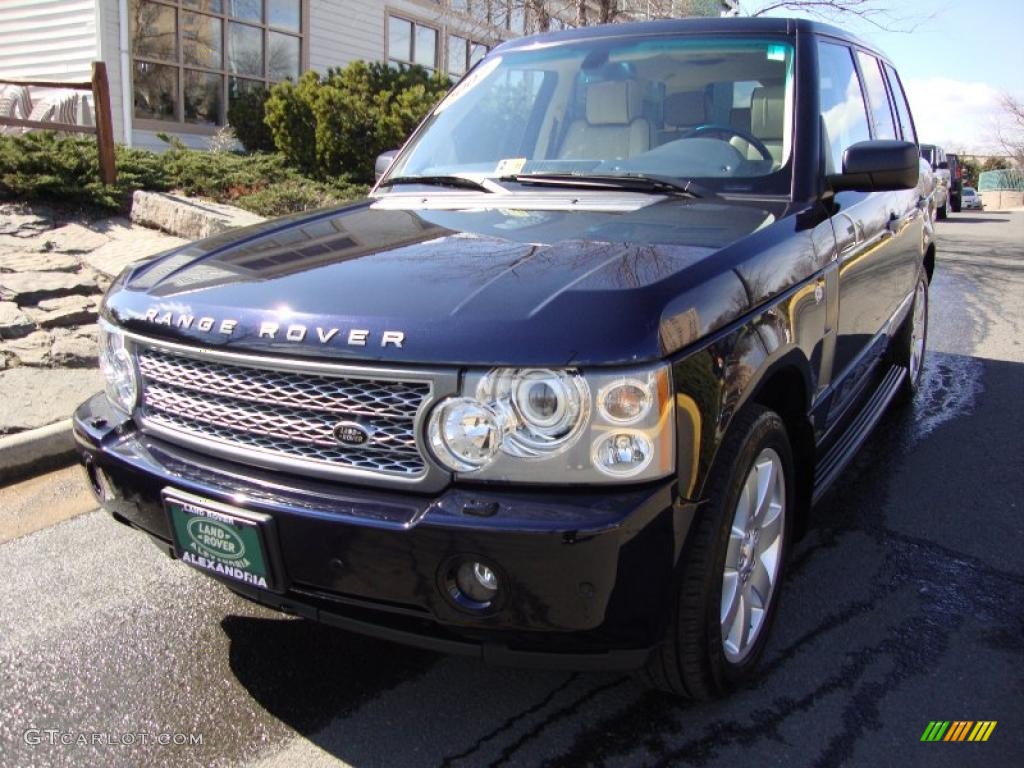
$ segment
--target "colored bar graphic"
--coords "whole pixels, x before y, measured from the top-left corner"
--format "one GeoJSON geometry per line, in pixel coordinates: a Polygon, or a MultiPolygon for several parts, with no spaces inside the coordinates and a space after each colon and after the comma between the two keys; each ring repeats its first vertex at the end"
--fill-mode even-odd
{"type": "Polygon", "coordinates": [[[940,741],[950,725],[949,721],[931,721],[922,736],[920,741],[940,741]]]}
{"type": "Polygon", "coordinates": [[[969,741],[987,741],[993,730],[996,725],[997,721],[979,721],[968,738],[969,741]]]}
{"type": "Polygon", "coordinates": [[[974,723],[970,721],[954,721],[944,740],[947,741],[962,741],[966,736],[971,725],[974,723]]]}
{"type": "Polygon", "coordinates": [[[988,740],[998,721],[930,721],[920,739],[923,742],[933,742],[938,741],[957,742],[970,741],[979,742],[988,740]]]}

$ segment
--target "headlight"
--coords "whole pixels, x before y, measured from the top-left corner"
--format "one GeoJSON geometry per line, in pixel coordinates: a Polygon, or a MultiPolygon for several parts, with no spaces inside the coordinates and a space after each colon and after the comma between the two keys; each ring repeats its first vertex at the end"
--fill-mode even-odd
{"type": "Polygon", "coordinates": [[[468,374],[460,397],[444,399],[433,410],[428,425],[428,437],[435,456],[445,466],[467,478],[530,483],[603,483],[653,479],[669,475],[674,469],[673,406],[667,365],[609,373],[571,369],[505,368],[468,374]]]}
{"type": "Polygon", "coordinates": [[[138,382],[134,363],[130,354],[126,348],[124,335],[113,326],[101,320],[99,327],[99,365],[107,383],[105,388],[108,399],[115,405],[127,413],[131,413],[136,404],[138,393],[138,382]]]}
{"type": "Polygon", "coordinates": [[[502,414],[509,431],[503,446],[508,454],[522,457],[539,457],[551,454],[569,446],[575,441],[586,422],[590,407],[589,390],[585,380],[575,372],[540,369],[498,369],[482,379],[477,387],[476,398],[479,402],[493,404],[497,411],[502,414]]]}
{"type": "Polygon", "coordinates": [[[493,410],[470,398],[452,398],[443,402],[435,412],[429,428],[430,441],[440,461],[452,469],[458,471],[472,471],[490,462],[500,447],[503,437],[501,419],[493,410]]]}

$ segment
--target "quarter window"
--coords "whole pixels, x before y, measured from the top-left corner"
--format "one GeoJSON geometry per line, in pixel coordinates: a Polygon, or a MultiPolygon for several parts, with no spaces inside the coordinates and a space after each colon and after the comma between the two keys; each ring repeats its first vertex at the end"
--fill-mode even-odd
{"type": "Polygon", "coordinates": [[[858,76],[852,60],[852,53],[848,47],[819,41],[819,94],[821,114],[828,146],[826,153],[826,173],[841,173],[843,152],[851,145],[871,138],[867,114],[858,76]]]}
{"type": "Polygon", "coordinates": [[[139,119],[211,127],[225,125],[228,101],[237,95],[288,78],[296,80],[301,71],[305,41],[302,31],[302,19],[307,7],[307,0],[129,0],[132,54],[134,116],[139,119]]]}
{"type": "Polygon", "coordinates": [[[896,139],[897,135],[885,85],[878,60],[874,57],[858,50],[857,54],[875,126],[875,139],[896,139]]]}

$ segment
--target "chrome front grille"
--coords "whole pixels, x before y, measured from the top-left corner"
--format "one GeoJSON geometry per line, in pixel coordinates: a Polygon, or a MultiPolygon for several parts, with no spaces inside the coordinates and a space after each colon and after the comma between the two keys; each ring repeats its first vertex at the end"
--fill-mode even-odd
{"type": "Polygon", "coordinates": [[[293,469],[314,468],[320,472],[359,470],[393,478],[416,479],[428,470],[416,441],[417,414],[431,392],[431,381],[402,380],[272,368],[237,363],[154,347],[138,346],[137,356],[142,382],[139,414],[142,426],[171,438],[178,436],[231,450],[234,455],[253,458],[255,463],[293,469]],[[357,421],[370,436],[364,444],[356,446],[339,442],[334,436],[334,426],[343,421],[357,421]]]}

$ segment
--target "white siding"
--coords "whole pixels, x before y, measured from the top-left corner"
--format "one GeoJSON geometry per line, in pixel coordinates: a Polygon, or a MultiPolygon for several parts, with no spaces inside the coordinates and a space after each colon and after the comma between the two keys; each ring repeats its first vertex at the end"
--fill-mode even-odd
{"type": "Polygon", "coordinates": [[[394,14],[430,25],[440,30],[439,53],[443,60],[447,33],[469,36],[489,44],[498,42],[493,31],[481,24],[463,20],[447,12],[443,5],[427,0],[387,0],[310,0],[310,68],[323,73],[328,67],[342,66],[356,59],[379,61],[385,58],[386,19],[389,14],[394,14]]]}
{"type": "Polygon", "coordinates": [[[91,62],[98,57],[95,0],[1,0],[0,5],[0,77],[9,78],[79,81],[88,81],[91,76],[91,62]]]}

